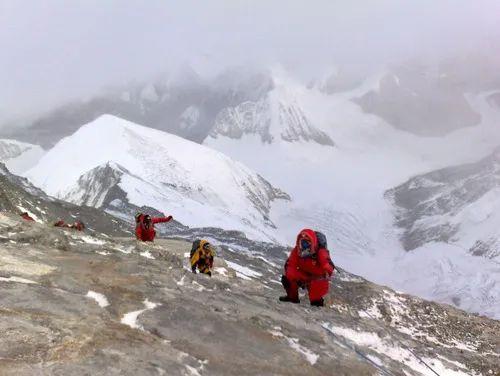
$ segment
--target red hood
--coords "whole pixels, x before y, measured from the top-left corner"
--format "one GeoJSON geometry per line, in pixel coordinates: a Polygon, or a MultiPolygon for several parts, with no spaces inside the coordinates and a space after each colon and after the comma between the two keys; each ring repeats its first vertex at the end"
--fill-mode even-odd
{"type": "Polygon", "coordinates": [[[314,231],[310,229],[304,229],[298,234],[296,244],[297,249],[299,249],[299,247],[300,239],[305,238],[303,237],[310,239],[310,240],[312,244],[312,248],[314,252],[317,252],[318,248],[318,240],[315,231],[314,231]]]}

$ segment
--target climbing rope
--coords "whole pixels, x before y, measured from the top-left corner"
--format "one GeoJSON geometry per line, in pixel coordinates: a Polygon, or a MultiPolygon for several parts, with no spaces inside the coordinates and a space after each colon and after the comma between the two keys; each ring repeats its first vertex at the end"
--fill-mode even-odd
{"type": "Polygon", "coordinates": [[[334,333],[327,327],[323,325],[322,324],[323,329],[325,329],[331,336],[335,338],[336,341],[341,343],[344,346],[350,349],[356,353],[360,358],[373,366],[383,373],[384,375],[391,376],[395,376],[392,373],[382,366],[378,364],[375,362],[353,345],[349,344],[346,340],[338,336],[334,333]]]}
{"type": "MultiPolygon", "coordinates": [[[[432,367],[419,356],[412,350],[408,347],[405,346],[403,342],[399,339],[397,335],[392,335],[402,347],[403,348],[410,352],[414,357],[426,367],[437,376],[440,376],[432,367]]],[[[364,310],[360,310],[363,312],[373,320],[377,322],[376,318],[374,317],[368,312],[364,310]]],[[[388,330],[380,325],[376,325],[388,334],[391,335],[388,330]]]]}
{"type": "MultiPolygon", "coordinates": [[[[388,329],[385,326],[383,327],[379,324],[377,319],[372,315],[368,312],[364,310],[360,310],[364,313],[374,321],[378,327],[391,337],[395,338],[402,348],[407,350],[411,354],[421,363],[432,372],[435,376],[439,376],[441,375],[437,372],[426,362],[411,349],[405,345],[399,337],[393,333],[390,333],[388,329]]],[[[359,351],[355,347],[347,346],[352,349],[358,353],[359,351]]],[[[351,317],[357,319],[356,318],[349,309],[349,314],[351,317]]],[[[324,327],[330,334],[334,335],[331,330],[324,327]]],[[[368,359],[372,364],[377,364],[372,361],[368,359]]],[[[345,269],[340,268],[343,273],[345,269]]]]}

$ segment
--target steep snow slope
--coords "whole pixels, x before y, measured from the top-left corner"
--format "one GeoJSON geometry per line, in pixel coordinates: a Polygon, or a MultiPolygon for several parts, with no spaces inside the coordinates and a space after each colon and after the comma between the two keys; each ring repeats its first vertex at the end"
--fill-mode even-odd
{"type": "Polygon", "coordinates": [[[272,202],[277,199],[288,199],[287,195],[272,186],[260,176],[239,163],[216,151],[173,135],[142,126],[111,116],[103,116],[78,130],[75,134],[62,140],[41,159],[26,175],[33,183],[52,195],[75,203],[101,206],[106,195],[114,188],[122,190],[128,201],[137,206],[149,206],[173,215],[183,223],[192,226],[213,226],[244,231],[250,236],[266,237],[271,236],[274,224],[267,218],[272,202]]]}
{"type": "Polygon", "coordinates": [[[45,152],[40,146],[26,143],[14,140],[4,139],[0,139],[0,162],[4,163],[8,168],[11,171],[16,174],[21,174],[23,173],[35,165],[45,152]]]}
{"type": "MultiPolygon", "coordinates": [[[[400,243],[399,232],[394,226],[394,218],[392,206],[384,197],[385,192],[415,175],[451,165],[475,160],[491,152],[498,144],[500,114],[487,100],[489,92],[467,98],[474,111],[481,114],[481,124],[457,131],[443,138],[419,137],[394,128],[381,119],[364,113],[350,98],[361,95],[360,90],[330,95],[314,89],[309,90],[291,81],[283,81],[284,90],[278,84],[271,94],[278,96],[282,101],[291,100],[298,105],[314,127],[326,133],[336,146],[323,146],[302,139],[292,144],[276,138],[273,143],[265,143],[258,135],[248,134],[236,139],[219,135],[206,138],[205,144],[245,163],[293,196],[292,205],[277,205],[271,213],[271,217],[282,236],[292,242],[297,231],[304,226],[319,228],[327,233],[337,261],[355,272],[380,283],[390,283],[393,287],[404,289],[409,287],[408,280],[417,283],[421,271],[406,266],[422,257],[428,264],[442,265],[442,256],[432,252],[407,254],[400,243]]],[[[454,260],[455,253],[449,255],[450,268],[439,271],[429,268],[419,294],[449,302],[451,298],[435,291],[438,284],[441,291],[456,291],[456,285],[467,286],[470,275],[464,276],[457,285],[453,278],[453,271],[465,268],[465,259],[454,260]]],[[[478,273],[477,284],[469,286],[472,300],[466,308],[500,317],[498,299],[483,299],[480,292],[497,290],[488,277],[491,269],[482,267],[490,261],[466,259],[473,263],[468,267],[478,273]]],[[[372,85],[378,85],[378,80],[369,80],[372,85]]],[[[277,122],[269,127],[280,127],[277,122]]],[[[260,113],[260,119],[269,117],[260,113]]],[[[363,90],[370,89],[363,83],[363,90]]]]}

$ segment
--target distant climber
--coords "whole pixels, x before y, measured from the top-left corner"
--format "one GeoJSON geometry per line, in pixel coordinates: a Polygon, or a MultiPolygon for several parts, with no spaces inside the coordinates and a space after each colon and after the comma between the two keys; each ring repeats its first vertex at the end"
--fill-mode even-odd
{"type": "Polygon", "coordinates": [[[66,223],[61,219],[58,220],[58,221],[54,223],[54,227],[67,227],[66,223]]]}
{"type": "Polygon", "coordinates": [[[327,248],[326,238],[322,233],[314,231],[310,229],[304,229],[298,234],[296,245],[291,252],[285,264],[285,273],[282,277],[281,281],[288,295],[279,298],[280,301],[296,303],[300,303],[298,291],[299,287],[308,289],[309,298],[311,306],[324,306],[324,296],[328,293],[329,287],[329,281],[333,273],[335,268],[327,248]]]}
{"type": "Polygon", "coordinates": [[[65,223],[65,221],[61,219],[58,220],[58,221],[54,223],[55,228],[56,227],[60,227],[74,229],[78,231],[84,231],[85,227],[84,223],[82,221],[78,220],[76,220],[73,224],[69,224],[65,223]]]}
{"type": "Polygon", "coordinates": [[[162,217],[152,217],[148,214],[138,213],[135,217],[136,223],[136,227],[135,232],[137,240],[146,241],[154,241],[156,235],[156,231],[154,227],[155,224],[168,222],[172,220],[172,216],[162,217]]]}
{"type": "Polygon", "coordinates": [[[78,220],[73,223],[74,224],[67,226],[70,228],[74,229],[78,231],[84,231],[85,229],[85,225],[82,221],[78,220]]]}
{"type": "Polygon", "coordinates": [[[30,216],[28,212],[24,212],[19,215],[25,220],[28,221],[34,221],[34,219],[30,216]]]}
{"type": "Polygon", "coordinates": [[[213,265],[214,263],[215,251],[212,245],[208,241],[204,240],[194,240],[190,254],[190,260],[192,272],[196,274],[196,270],[198,269],[200,273],[205,274],[211,276],[213,265]]]}

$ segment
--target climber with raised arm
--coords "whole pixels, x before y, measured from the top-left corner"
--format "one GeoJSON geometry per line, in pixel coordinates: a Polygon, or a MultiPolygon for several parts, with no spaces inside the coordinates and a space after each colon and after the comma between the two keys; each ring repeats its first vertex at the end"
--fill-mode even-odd
{"type": "Polygon", "coordinates": [[[154,241],[156,235],[156,231],[154,225],[158,223],[163,223],[168,222],[172,220],[172,216],[160,217],[152,217],[148,214],[138,213],[135,217],[136,223],[135,234],[137,240],[146,241],[154,241]]]}
{"type": "Polygon", "coordinates": [[[286,291],[287,295],[280,297],[279,300],[285,302],[300,303],[298,291],[299,287],[306,288],[308,293],[311,306],[324,306],[324,296],[328,293],[329,287],[329,281],[333,274],[335,268],[327,248],[326,238],[322,233],[314,231],[310,229],[304,229],[299,233],[295,246],[291,252],[285,264],[285,271],[282,277],[282,284],[286,291]]]}

